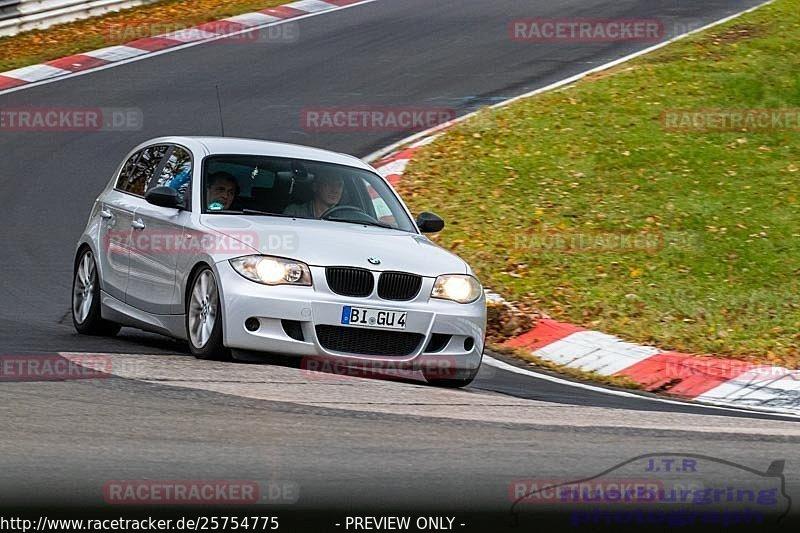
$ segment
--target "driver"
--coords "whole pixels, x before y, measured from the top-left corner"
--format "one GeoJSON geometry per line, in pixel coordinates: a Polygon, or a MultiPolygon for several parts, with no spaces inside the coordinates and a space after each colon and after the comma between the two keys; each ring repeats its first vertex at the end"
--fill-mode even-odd
{"type": "Polygon", "coordinates": [[[229,210],[237,197],[239,193],[239,185],[237,179],[232,175],[226,172],[214,172],[208,177],[207,186],[206,203],[208,210],[213,211],[229,210]]]}
{"type": "Polygon", "coordinates": [[[310,201],[300,204],[291,204],[285,209],[284,214],[301,218],[319,218],[328,210],[338,205],[341,200],[344,187],[344,182],[342,178],[337,176],[320,176],[312,183],[313,197],[310,201]]]}

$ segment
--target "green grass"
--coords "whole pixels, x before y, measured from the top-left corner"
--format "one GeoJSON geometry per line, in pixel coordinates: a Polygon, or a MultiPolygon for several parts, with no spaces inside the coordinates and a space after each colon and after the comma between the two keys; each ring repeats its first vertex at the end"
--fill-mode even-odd
{"type": "Polygon", "coordinates": [[[424,149],[409,168],[400,188],[414,210],[432,210],[443,216],[449,224],[437,241],[468,259],[486,286],[555,317],[664,348],[744,358],[798,367],[800,347],[800,131],[666,132],[661,115],[668,109],[800,108],[800,10],[794,0],[780,0],[760,10],[558,91],[543,94],[498,110],[484,110],[424,149]],[[641,232],[658,239],[656,247],[615,250],[596,246],[564,253],[539,245],[543,233],[567,236],[641,232]]]}

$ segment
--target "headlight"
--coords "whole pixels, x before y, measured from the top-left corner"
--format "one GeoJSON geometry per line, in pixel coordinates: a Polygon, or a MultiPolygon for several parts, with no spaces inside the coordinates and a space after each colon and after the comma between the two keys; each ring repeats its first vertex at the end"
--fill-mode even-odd
{"type": "Polygon", "coordinates": [[[311,274],[308,266],[302,262],[276,257],[255,255],[236,258],[229,261],[238,273],[254,282],[270,285],[292,285],[311,286],[311,274]]]}
{"type": "Polygon", "coordinates": [[[444,275],[437,277],[430,297],[451,300],[461,303],[470,303],[478,299],[482,293],[482,286],[473,276],[452,274],[454,275],[444,275]]]}

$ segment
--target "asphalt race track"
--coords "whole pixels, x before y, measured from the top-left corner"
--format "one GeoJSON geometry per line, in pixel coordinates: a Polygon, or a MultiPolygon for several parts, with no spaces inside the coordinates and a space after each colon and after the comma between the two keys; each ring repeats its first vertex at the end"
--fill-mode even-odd
{"type": "MultiPolygon", "coordinates": [[[[785,460],[786,493],[800,496],[799,425],[793,419],[619,396],[536,379],[485,366],[472,386],[462,391],[443,391],[416,383],[313,376],[283,365],[221,364],[194,360],[182,343],[126,328],[114,339],[79,337],[72,328],[69,306],[74,246],[95,198],[125,154],[138,142],[160,135],[218,135],[215,84],[221,89],[226,134],[306,144],[363,156],[410,134],[406,132],[311,132],[301,127],[301,111],[312,108],[453,108],[460,115],[540,87],[646,47],[650,43],[514,43],[508,37],[508,22],[517,18],[662,18],[669,37],[760,3],[754,0],[569,0],[556,2],[535,0],[377,0],[371,3],[297,21],[298,39],[288,42],[216,41],[56,82],[0,95],[0,109],[138,107],[144,116],[143,130],[123,132],[0,132],[1,266],[0,355],[76,353],[112,354],[115,371],[106,379],[51,382],[0,382],[0,505],[28,503],[45,506],[102,505],[104,484],[119,479],[234,479],[279,480],[299,489],[299,501],[269,507],[271,513],[334,509],[341,514],[388,508],[450,510],[462,530],[477,530],[479,518],[465,511],[510,512],[509,483],[519,478],[584,479],[644,453],[699,453],[764,472],[772,461],[785,460]]],[[[326,518],[320,524],[341,530],[326,518]]]]}

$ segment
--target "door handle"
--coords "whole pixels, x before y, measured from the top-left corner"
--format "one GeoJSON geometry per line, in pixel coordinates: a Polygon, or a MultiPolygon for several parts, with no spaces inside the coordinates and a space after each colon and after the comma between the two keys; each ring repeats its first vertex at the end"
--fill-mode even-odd
{"type": "Polygon", "coordinates": [[[109,211],[104,209],[99,212],[99,216],[104,219],[109,219],[113,218],[113,214],[109,211]]]}
{"type": "Polygon", "coordinates": [[[135,220],[131,222],[131,227],[135,230],[141,230],[145,229],[146,225],[140,220],[135,220]]]}

